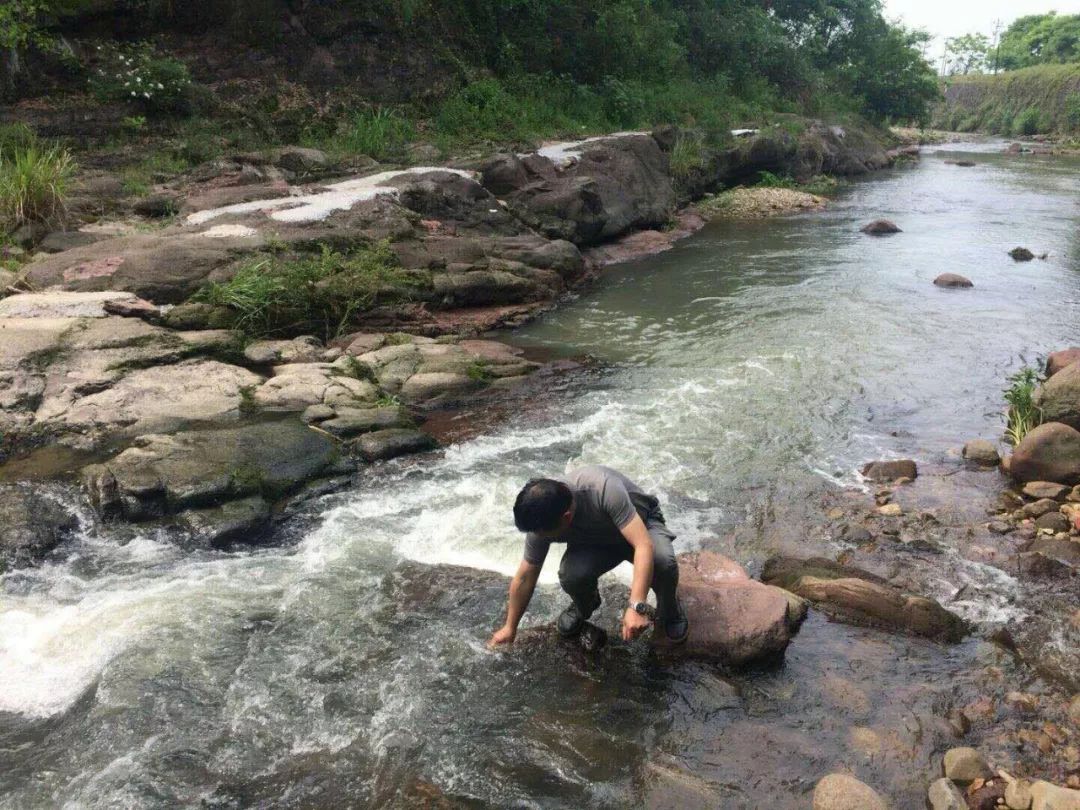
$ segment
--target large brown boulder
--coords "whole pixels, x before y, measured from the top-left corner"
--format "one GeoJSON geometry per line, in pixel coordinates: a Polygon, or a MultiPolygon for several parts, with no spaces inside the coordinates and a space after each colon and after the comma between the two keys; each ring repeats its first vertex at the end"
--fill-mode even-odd
{"type": "Polygon", "coordinates": [[[524,166],[537,179],[507,195],[507,201],[524,222],[550,238],[565,239],[579,245],[594,244],[614,238],[630,230],[662,226],[674,211],[676,200],[666,156],[652,137],[645,133],[592,140],[544,150],[525,159],[524,166]]]}
{"type": "Polygon", "coordinates": [[[1080,365],[1072,364],[1066,366],[1043,383],[1034,393],[1032,399],[1034,405],[1040,409],[1044,422],[1060,422],[1080,430],[1080,365]]]}
{"type": "Polygon", "coordinates": [[[1048,378],[1053,376],[1066,367],[1075,363],[1080,359],[1080,347],[1069,347],[1069,348],[1053,352],[1048,355],[1046,363],[1046,375],[1048,378]]]}
{"type": "Polygon", "coordinates": [[[774,557],[766,563],[762,576],[763,581],[780,586],[810,601],[839,620],[911,633],[915,635],[947,641],[959,641],[968,630],[963,620],[932,599],[903,592],[882,579],[859,569],[821,558],[798,559],[787,557],[774,557]]]}
{"type": "Polygon", "coordinates": [[[1058,422],[1047,422],[1029,431],[1014,450],[1010,460],[1009,471],[1012,476],[1022,482],[1039,480],[1068,484],[1080,483],[1080,432],[1068,425],[1058,422]]]}
{"type": "Polygon", "coordinates": [[[743,568],[731,560],[713,552],[703,551],[679,556],[680,581],[679,592],[690,623],[690,635],[685,643],[671,648],[659,634],[654,635],[654,644],[682,656],[719,662],[733,667],[774,660],[782,655],[805,615],[804,603],[781,590],[750,579],[743,568]]]}

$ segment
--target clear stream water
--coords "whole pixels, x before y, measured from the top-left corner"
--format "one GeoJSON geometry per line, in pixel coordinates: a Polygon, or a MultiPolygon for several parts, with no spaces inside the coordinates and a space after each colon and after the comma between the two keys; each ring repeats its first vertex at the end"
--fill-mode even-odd
{"type": "MultiPolygon", "coordinates": [[[[592,354],[599,368],[563,379],[514,418],[432,456],[382,465],[355,488],[315,503],[294,544],[236,553],[182,551],[154,534],[123,538],[93,530],[40,566],[0,578],[0,808],[469,806],[598,808],[662,804],[672,791],[655,781],[662,769],[678,769],[683,790],[713,792],[729,808],[805,808],[815,780],[836,767],[850,769],[904,807],[921,807],[936,753],[948,745],[943,713],[978,695],[992,649],[976,640],[949,647],[831,623],[813,613],[778,670],[725,676],[706,666],[658,662],[642,645],[613,644],[594,659],[535,640],[506,653],[489,653],[483,643],[501,618],[506,584],[492,573],[433,570],[416,563],[445,563],[507,573],[521,555],[508,508],[523,479],[592,461],[615,465],[661,496],[681,549],[714,548],[755,566],[774,549],[753,531],[734,544],[729,530],[766,519],[772,505],[859,482],[856,470],[865,460],[897,455],[946,464],[949,450],[967,438],[1000,434],[1000,390],[1008,372],[1080,337],[1080,162],[1005,154],[991,144],[927,148],[921,163],[854,182],[826,212],[758,223],[714,224],[664,254],[611,269],[578,299],[512,336],[517,342],[558,354],[592,354]],[[905,232],[876,240],[856,231],[876,216],[895,219],[905,232]],[[945,270],[972,277],[974,290],[937,290],[930,281],[945,270]],[[1017,244],[1051,254],[1047,260],[1015,265],[1005,252],[1017,244]],[[944,163],[973,152],[974,169],[944,163]]],[[[972,563],[964,567],[965,615],[978,622],[998,622],[1010,578],[972,563]]],[[[555,580],[555,555],[529,615],[532,625],[550,620],[563,605],[555,580]]],[[[603,620],[613,625],[624,587],[611,583],[603,620]]],[[[807,539],[807,552],[837,551],[807,539]]]]}

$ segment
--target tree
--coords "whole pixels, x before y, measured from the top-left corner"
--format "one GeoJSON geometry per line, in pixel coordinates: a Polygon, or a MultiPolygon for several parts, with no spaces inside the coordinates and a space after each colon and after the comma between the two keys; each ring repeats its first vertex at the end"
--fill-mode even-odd
{"type": "Polygon", "coordinates": [[[945,45],[947,54],[951,57],[948,61],[946,71],[947,75],[965,75],[971,73],[980,73],[987,67],[990,48],[990,41],[986,35],[977,33],[971,33],[946,39],[945,45]]]}
{"type": "Polygon", "coordinates": [[[1030,15],[1018,18],[1004,32],[999,43],[1000,63],[1004,69],[1015,69],[1038,64],[1080,62],[1080,15],[1059,15],[1052,12],[1042,15],[1030,15]]]}

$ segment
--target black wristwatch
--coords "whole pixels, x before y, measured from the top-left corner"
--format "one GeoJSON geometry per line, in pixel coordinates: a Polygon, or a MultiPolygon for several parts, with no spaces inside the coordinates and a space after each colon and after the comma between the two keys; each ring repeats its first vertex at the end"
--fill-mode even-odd
{"type": "Polygon", "coordinates": [[[655,614],[653,607],[646,602],[642,601],[638,601],[631,604],[632,609],[639,614],[645,616],[650,619],[653,619],[655,614]]]}

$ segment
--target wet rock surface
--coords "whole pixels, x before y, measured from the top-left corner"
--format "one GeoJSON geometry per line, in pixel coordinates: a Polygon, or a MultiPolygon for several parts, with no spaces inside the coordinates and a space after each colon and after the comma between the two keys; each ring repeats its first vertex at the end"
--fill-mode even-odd
{"type": "Polygon", "coordinates": [[[948,641],[959,641],[968,631],[962,619],[944,608],[933,599],[904,593],[871,573],[821,558],[800,559],[775,557],[766,562],[762,577],[765,582],[775,584],[811,601],[817,606],[842,620],[910,632],[917,635],[948,641]]]}
{"type": "Polygon", "coordinates": [[[653,632],[653,643],[667,654],[714,661],[735,667],[772,662],[780,658],[805,617],[806,605],[779,589],[750,579],[747,573],[734,561],[712,552],[698,552],[679,556],[680,579],[679,592],[690,623],[690,635],[682,645],[669,645],[658,631],[653,632]]]}
{"type": "Polygon", "coordinates": [[[83,469],[82,480],[96,510],[104,518],[122,518],[135,521],[164,517],[195,508],[219,506],[227,502],[258,495],[269,502],[282,498],[308,480],[338,472],[339,448],[330,438],[298,422],[290,420],[229,428],[146,436],[108,461],[83,469]]]}

